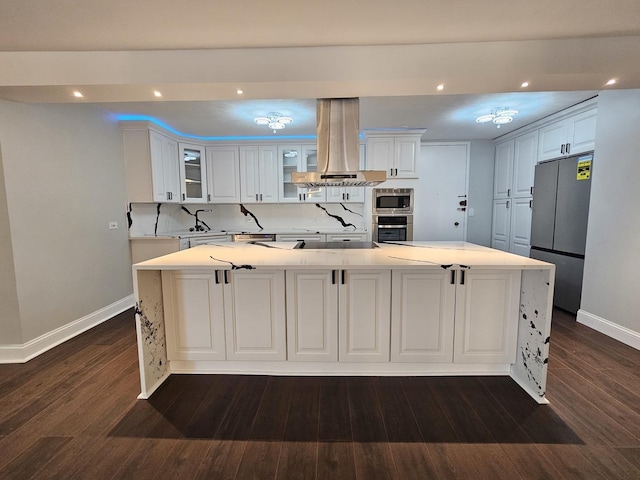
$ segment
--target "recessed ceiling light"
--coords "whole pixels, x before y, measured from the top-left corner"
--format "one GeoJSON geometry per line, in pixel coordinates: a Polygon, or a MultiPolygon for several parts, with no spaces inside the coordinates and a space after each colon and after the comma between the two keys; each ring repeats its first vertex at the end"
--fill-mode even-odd
{"type": "Polygon", "coordinates": [[[162,97],[162,93],[160,91],[156,90],[154,90],[153,93],[155,97],[162,97]]]}
{"type": "Polygon", "coordinates": [[[617,83],[617,80],[614,78],[613,78],[608,81],[607,81],[606,85],[613,85],[617,83]]]}
{"type": "Polygon", "coordinates": [[[444,90],[444,84],[440,84],[437,86],[437,90],[440,91],[444,90]]]}
{"type": "Polygon", "coordinates": [[[521,84],[521,88],[527,88],[529,86],[529,82],[526,81],[521,84]]]}
{"type": "Polygon", "coordinates": [[[237,89],[236,93],[239,95],[241,95],[245,92],[241,89],[237,89]]]}
{"type": "Polygon", "coordinates": [[[74,97],[79,98],[83,98],[83,94],[82,93],[78,91],[74,91],[73,94],[74,97]]]}

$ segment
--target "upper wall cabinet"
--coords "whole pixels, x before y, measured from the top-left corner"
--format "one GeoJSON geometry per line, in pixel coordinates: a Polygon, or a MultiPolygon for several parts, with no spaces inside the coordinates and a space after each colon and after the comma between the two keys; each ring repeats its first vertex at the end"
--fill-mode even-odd
{"type": "Polygon", "coordinates": [[[207,188],[206,179],[207,177],[205,155],[205,146],[182,143],[179,143],[180,174],[181,188],[181,199],[182,203],[203,203],[207,202],[207,188]]]}
{"type": "Polygon", "coordinates": [[[292,182],[292,172],[310,172],[317,171],[318,166],[317,161],[317,148],[315,144],[309,145],[282,145],[278,147],[279,177],[279,202],[296,203],[302,202],[315,203],[321,203],[326,201],[326,194],[324,189],[318,188],[305,188],[299,187],[292,182]]]}
{"type": "Polygon", "coordinates": [[[239,150],[240,156],[240,185],[241,203],[274,203],[278,202],[278,171],[277,146],[241,146],[239,150]]]}
{"type": "Polygon", "coordinates": [[[494,199],[501,198],[527,197],[532,195],[535,164],[537,163],[538,131],[534,131],[496,145],[494,181],[494,199]]]}
{"type": "Polygon", "coordinates": [[[539,135],[539,150],[538,161],[542,161],[564,156],[581,153],[595,149],[595,140],[597,109],[593,108],[583,112],[560,120],[540,128],[539,135]]]}
{"type": "Polygon", "coordinates": [[[123,129],[125,163],[128,199],[129,202],[156,202],[160,203],[171,202],[180,202],[180,182],[178,148],[178,142],[153,130],[149,129],[147,125],[134,125],[123,129]]]}
{"type": "Polygon", "coordinates": [[[207,190],[207,201],[213,203],[231,203],[235,204],[240,203],[240,171],[239,148],[233,144],[229,146],[216,146],[206,147],[207,190]]]}
{"type": "Polygon", "coordinates": [[[369,134],[366,141],[367,165],[367,170],[386,170],[388,178],[418,178],[417,168],[417,164],[420,153],[420,134],[395,135],[393,136],[369,134]]]}

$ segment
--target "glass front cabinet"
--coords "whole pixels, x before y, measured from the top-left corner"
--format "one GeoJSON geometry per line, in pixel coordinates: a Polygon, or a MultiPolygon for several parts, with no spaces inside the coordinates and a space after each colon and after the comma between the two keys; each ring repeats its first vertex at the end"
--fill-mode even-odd
{"type": "Polygon", "coordinates": [[[321,203],[326,201],[326,194],[325,189],[319,188],[300,188],[292,182],[292,172],[300,172],[317,171],[317,148],[315,144],[308,145],[288,146],[278,146],[278,153],[281,179],[280,184],[279,201],[299,203],[305,202],[310,203],[321,203]]]}
{"type": "Polygon", "coordinates": [[[205,147],[203,146],[181,143],[179,145],[180,170],[181,188],[181,199],[182,203],[207,203],[205,147]]]}

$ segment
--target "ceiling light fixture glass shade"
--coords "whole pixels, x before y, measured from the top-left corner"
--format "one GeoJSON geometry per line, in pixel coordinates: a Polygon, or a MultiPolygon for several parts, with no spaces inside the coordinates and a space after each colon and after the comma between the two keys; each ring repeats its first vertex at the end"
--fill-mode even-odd
{"type": "Polygon", "coordinates": [[[277,112],[270,112],[264,117],[254,117],[254,123],[258,125],[265,125],[269,128],[273,130],[275,134],[277,130],[284,129],[286,125],[287,125],[293,122],[293,119],[290,117],[284,116],[277,112]]]}
{"type": "Polygon", "coordinates": [[[497,125],[498,129],[501,125],[513,122],[513,117],[519,113],[519,111],[508,107],[497,107],[492,109],[490,114],[480,116],[476,118],[476,123],[486,123],[491,122],[497,125]]]}

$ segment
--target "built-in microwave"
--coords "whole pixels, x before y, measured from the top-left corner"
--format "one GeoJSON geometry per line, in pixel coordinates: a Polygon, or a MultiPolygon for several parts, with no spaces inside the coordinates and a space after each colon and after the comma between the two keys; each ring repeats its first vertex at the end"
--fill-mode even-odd
{"type": "Polygon", "coordinates": [[[373,210],[373,214],[380,215],[413,214],[413,188],[373,188],[373,194],[372,204],[373,210]]]}

